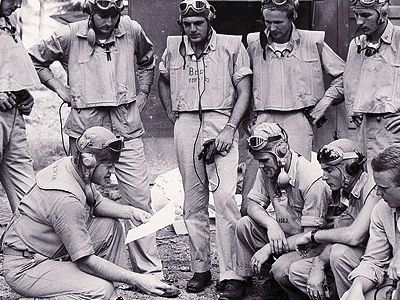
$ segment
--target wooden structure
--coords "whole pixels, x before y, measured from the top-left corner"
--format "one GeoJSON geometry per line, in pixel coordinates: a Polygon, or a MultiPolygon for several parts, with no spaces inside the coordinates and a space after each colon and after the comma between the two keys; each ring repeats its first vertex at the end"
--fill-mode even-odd
{"type": "MultiPolygon", "coordinates": [[[[296,24],[299,28],[321,30],[326,31],[326,41],[342,58],[346,59],[348,45],[356,30],[356,24],[348,0],[300,0],[300,12],[296,24]]],[[[176,22],[179,0],[129,0],[128,14],[141,24],[154,44],[157,57],[157,64],[165,46],[167,35],[180,35],[180,30],[176,22]]],[[[209,1],[217,9],[217,18],[214,25],[215,29],[221,33],[242,35],[259,30],[260,12],[260,1],[249,0],[245,1],[233,0],[209,1]]],[[[329,110],[327,114],[328,122],[320,129],[315,129],[315,141],[314,150],[338,136],[343,137],[352,136],[352,132],[347,130],[347,120],[344,105],[342,104],[329,110]]],[[[144,121],[149,135],[156,136],[160,133],[164,136],[172,135],[172,124],[169,123],[164,114],[158,98],[157,88],[154,84],[148,106],[144,114],[144,121]]],[[[400,0],[391,0],[391,10],[390,17],[396,24],[400,24],[400,0]]]]}

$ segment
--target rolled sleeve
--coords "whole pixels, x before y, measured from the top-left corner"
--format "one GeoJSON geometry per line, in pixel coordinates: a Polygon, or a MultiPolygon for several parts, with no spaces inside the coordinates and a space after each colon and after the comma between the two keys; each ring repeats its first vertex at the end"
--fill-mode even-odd
{"type": "Polygon", "coordinates": [[[165,49],[165,50],[162,56],[161,60],[159,64],[159,70],[161,75],[168,79],[170,78],[170,57],[168,53],[168,49],[165,49]]]}
{"type": "Polygon", "coordinates": [[[321,53],[322,63],[325,72],[333,77],[333,79],[330,84],[329,88],[325,91],[325,96],[334,99],[342,99],[344,94],[343,81],[343,75],[345,68],[345,62],[330,48],[328,44],[324,43],[322,47],[321,53]]]}
{"type": "Polygon", "coordinates": [[[245,77],[252,74],[252,71],[250,67],[250,59],[248,54],[242,43],[240,43],[240,47],[235,61],[234,62],[234,73],[232,77],[233,83],[235,86],[245,77]]]}
{"type": "Polygon", "coordinates": [[[88,232],[86,223],[87,217],[86,211],[78,199],[72,197],[68,197],[63,200],[63,205],[58,205],[52,213],[51,221],[54,229],[58,237],[59,237],[71,258],[72,262],[74,262],[81,258],[95,253],[93,247],[90,236],[88,232]]]}
{"type": "Polygon", "coordinates": [[[138,69],[144,69],[149,70],[154,69],[155,65],[154,54],[154,48],[153,44],[147,36],[141,26],[136,23],[138,27],[138,33],[136,43],[136,53],[138,69]]]}
{"type": "Polygon", "coordinates": [[[386,203],[381,200],[374,208],[371,215],[371,222],[369,231],[370,235],[366,250],[361,263],[355,270],[349,274],[349,279],[353,280],[357,277],[362,276],[369,279],[378,285],[384,282],[386,271],[393,256],[392,249],[389,241],[392,237],[388,236],[389,230],[393,230],[393,217],[386,203]]]}
{"type": "Polygon", "coordinates": [[[270,204],[270,200],[268,196],[268,194],[265,188],[266,185],[261,170],[258,170],[252,189],[249,192],[247,197],[251,200],[260,203],[262,202],[268,205],[270,204]]]}
{"type": "Polygon", "coordinates": [[[326,223],[325,217],[326,219],[327,206],[330,200],[330,194],[329,187],[319,178],[311,184],[309,188],[303,193],[304,203],[301,220],[301,227],[323,227],[326,223]]]}
{"type": "Polygon", "coordinates": [[[40,41],[39,43],[31,47],[28,52],[41,81],[41,82],[45,82],[49,80],[54,77],[52,72],[49,67],[53,62],[58,61],[66,68],[67,62],[67,58],[69,54],[70,43],[71,39],[71,31],[69,26],[63,26],[60,30],[52,34],[49,39],[40,41]]]}

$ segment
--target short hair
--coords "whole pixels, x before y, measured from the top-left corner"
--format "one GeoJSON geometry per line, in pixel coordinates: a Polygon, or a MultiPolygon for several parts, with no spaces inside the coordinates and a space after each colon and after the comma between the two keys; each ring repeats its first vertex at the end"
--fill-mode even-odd
{"type": "Polygon", "coordinates": [[[266,4],[262,4],[261,9],[262,14],[263,12],[263,11],[267,9],[271,11],[280,11],[285,12],[289,20],[294,21],[297,17],[297,8],[296,4],[292,3],[286,3],[286,4],[279,6],[272,5],[266,4]]]}
{"type": "Polygon", "coordinates": [[[400,146],[396,145],[391,145],[386,148],[376,156],[372,160],[371,164],[373,172],[377,172],[390,171],[394,175],[394,179],[397,186],[400,186],[400,146]]]}

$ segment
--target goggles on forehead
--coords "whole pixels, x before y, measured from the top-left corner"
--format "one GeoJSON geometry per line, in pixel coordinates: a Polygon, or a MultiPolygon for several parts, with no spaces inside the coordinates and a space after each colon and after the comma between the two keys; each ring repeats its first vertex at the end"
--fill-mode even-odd
{"type": "Polygon", "coordinates": [[[213,7],[209,5],[205,2],[200,0],[187,0],[185,1],[184,1],[179,4],[179,8],[180,14],[184,15],[190,10],[188,9],[193,9],[196,13],[200,13],[206,10],[207,9],[211,10],[211,12],[215,12],[213,11],[213,7]]]}
{"type": "Polygon", "coordinates": [[[324,163],[330,165],[336,165],[342,162],[343,160],[359,158],[359,154],[353,151],[354,152],[345,152],[341,149],[337,147],[326,145],[319,150],[317,154],[317,159],[320,163],[324,163]]]}
{"type": "Polygon", "coordinates": [[[118,153],[122,151],[124,144],[123,138],[117,138],[117,140],[114,139],[110,141],[104,142],[100,145],[96,145],[96,146],[92,144],[90,139],[84,140],[80,140],[85,138],[83,137],[80,138],[76,140],[77,148],[80,150],[78,151],[82,151],[86,148],[102,150],[106,149],[114,153],[118,153]]]}
{"type": "Polygon", "coordinates": [[[247,140],[249,147],[252,150],[257,151],[261,149],[267,145],[268,143],[282,139],[282,137],[280,136],[274,136],[266,138],[259,136],[252,136],[247,139],[247,140]]]}
{"type": "Polygon", "coordinates": [[[95,3],[97,7],[101,10],[109,10],[113,5],[116,9],[121,10],[124,8],[124,1],[122,0],[96,0],[95,3]]]}
{"type": "Polygon", "coordinates": [[[286,4],[287,2],[291,2],[291,0],[262,0],[261,3],[261,5],[264,5],[272,3],[275,5],[280,6],[286,4]]]}
{"type": "Polygon", "coordinates": [[[356,5],[358,1],[362,6],[369,8],[374,7],[372,6],[383,4],[389,1],[387,0],[348,0],[350,1],[350,5],[354,6],[355,5],[356,5]]]}

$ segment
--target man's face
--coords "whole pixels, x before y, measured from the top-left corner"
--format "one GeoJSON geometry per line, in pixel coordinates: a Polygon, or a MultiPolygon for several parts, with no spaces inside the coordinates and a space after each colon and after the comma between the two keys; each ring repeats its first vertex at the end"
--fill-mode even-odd
{"type": "Polygon", "coordinates": [[[106,186],[110,184],[110,180],[112,172],[114,168],[114,164],[112,163],[102,163],[97,166],[93,172],[91,180],[94,183],[102,186],[106,186]]]}
{"type": "Polygon", "coordinates": [[[320,164],[323,171],[323,175],[322,179],[328,184],[332,191],[336,191],[340,190],[343,186],[343,177],[342,173],[338,167],[324,164],[320,164]]]}
{"type": "Polygon", "coordinates": [[[185,33],[188,37],[191,42],[194,43],[201,43],[205,41],[207,37],[208,33],[209,26],[207,21],[206,18],[202,17],[193,16],[191,17],[186,17],[182,19],[182,25],[185,33]]]}
{"type": "Polygon", "coordinates": [[[291,20],[287,16],[286,12],[275,10],[264,9],[263,14],[266,28],[269,32],[274,42],[281,43],[285,43],[289,41],[291,32],[292,24],[291,20]]]}
{"type": "Polygon", "coordinates": [[[393,175],[392,171],[388,170],[388,171],[377,172],[373,172],[374,179],[377,187],[377,195],[383,198],[386,203],[392,208],[400,207],[400,187],[398,187],[398,184],[394,179],[395,176],[393,175]]]}
{"type": "Polygon", "coordinates": [[[356,20],[357,25],[362,33],[366,35],[370,35],[377,31],[378,30],[380,26],[378,24],[379,15],[377,11],[373,9],[365,8],[353,8],[353,12],[356,20]]]}
{"type": "Polygon", "coordinates": [[[119,17],[119,13],[115,11],[116,12],[112,11],[113,12],[101,13],[95,13],[92,20],[96,31],[105,37],[106,37],[110,36],[114,29],[118,21],[119,17]]]}
{"type": "Polygon", "coordinates": [[[259,167],[265,174],[268,178],[272,178],[277,177],[280,172],[280,168],[278,164],[278,162],[275,156],[271,153],[263,153],[262,156],[258,157],[257,159],[259,162],[259,167]]]}
{"type": "Polygon", "coordinates": [[[21,0],[1,0],[1,4],[0,6],[2,14],[2,16],[10,16],[17,8],[21,7],[21,0]]]}

